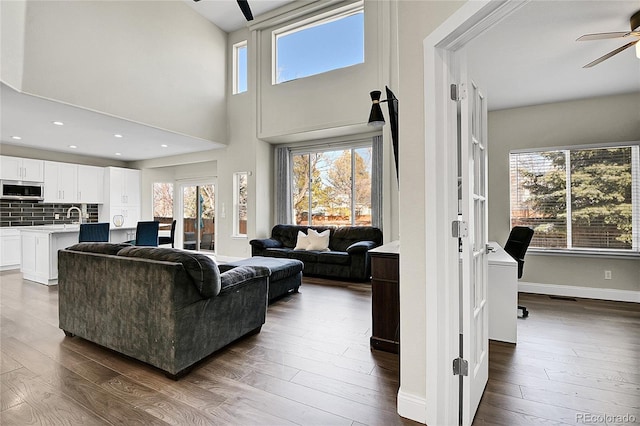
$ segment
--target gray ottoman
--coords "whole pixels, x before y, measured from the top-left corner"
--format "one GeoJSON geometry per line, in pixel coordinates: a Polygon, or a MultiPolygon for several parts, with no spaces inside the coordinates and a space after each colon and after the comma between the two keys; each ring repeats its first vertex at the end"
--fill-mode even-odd
{"type": "Polygon", "coordinates": [[[268,286],[269,302],[270,302],[290,292],[297,292],[301,284],[302,272],[304,266],[303,262],[293,259],[286,259],[258,256],[219,265],[220,271],[223,272],[239,266],[255,266],[266,267],[271,271],[268,286]]]}

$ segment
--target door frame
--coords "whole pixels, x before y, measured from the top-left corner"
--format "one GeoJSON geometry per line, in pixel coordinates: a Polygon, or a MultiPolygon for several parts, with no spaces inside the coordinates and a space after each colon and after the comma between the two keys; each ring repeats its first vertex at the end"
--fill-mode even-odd
{"type": "Polygon", "coordinates": [[[458,356],[460,315],[459,304],[459,272],[458,239],[451,236],[451,223],[457,219],[458,208],[457,151],[457,118],[456,103],[450,99],[450,84],[456,83],[460,71],[456,56],[457,51],[530,0],[491,0],[487,1],[468,1],[423,41],[424,59],[425,155],[425,203],[426,231],[430,244],[426,244],[425,259],[426,270],[431,271],[426,278],[426,385],[424,415],[420,415],[410,401],[402,401],[399,394],[398,409],[400,414],[430,424],[458,424],[458,401],[459,389],[458,378],[452,374],[452,360],[458,356]]]}

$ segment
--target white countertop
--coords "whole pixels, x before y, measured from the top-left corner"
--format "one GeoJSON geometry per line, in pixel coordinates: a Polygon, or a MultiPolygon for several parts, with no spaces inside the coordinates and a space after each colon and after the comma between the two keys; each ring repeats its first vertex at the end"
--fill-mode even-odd
{"type": "Polygon", "coordinates": [[[503,265],[508,266],[517,265],[517,261],[510,256],[496,241],[491,241],[487,244],[495,250],[489,252],[488,257],[488,263],[494,265],[503,265]]]}
{"type": "MultiPolygon", "coordinates": [[[[23,232],[34,232],[54,234],[61,233],[79,233],[79,224],[59,224],[55,225],[46,225],[32,226],[16,227],[12,229],[17,229],[23,232]]],[[[120,230],[135,230],[135,227],[131,228],[120,227],[120,228],[112,227],[109,231],[120,230]]]]}
{"type": "Polygon", "coordinates": [[[369,251],[369,252],[380,253],[399,254],[400,248],[400,242],[401,241],[397,240],[382,245],[370,250],[369,251]]]}

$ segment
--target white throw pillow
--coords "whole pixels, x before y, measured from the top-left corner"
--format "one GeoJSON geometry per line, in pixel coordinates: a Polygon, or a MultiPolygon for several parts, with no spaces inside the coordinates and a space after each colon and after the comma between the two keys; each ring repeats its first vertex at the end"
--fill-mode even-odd
{"type": "Polygon", "coordinates": [[[294,250],[306,250],[309,244],[309,240],[308,235],[301,231],[299,231],[297,237],[297,241],[294,250]]]}
{"type": "Polygon", "coordinates": [[[308,237],[309,243],[306,250],[329,251],[329,243],[330,231],[326,230],[320,233],[312,229],[308,229],[308,237]]]}

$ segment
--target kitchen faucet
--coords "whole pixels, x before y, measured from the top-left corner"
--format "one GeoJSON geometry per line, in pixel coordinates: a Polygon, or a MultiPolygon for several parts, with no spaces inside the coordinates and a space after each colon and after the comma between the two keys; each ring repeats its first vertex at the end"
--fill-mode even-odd
{"type": "Polygon", "coordinates": [[[75,206],[71,206],[67,211],[67,218],[70,218],[71,216],[71,211],[73,210],[77,210],[79,218],[79,222],[77,223],[82,223],[82,214],[81,209],[75,206]]]}

